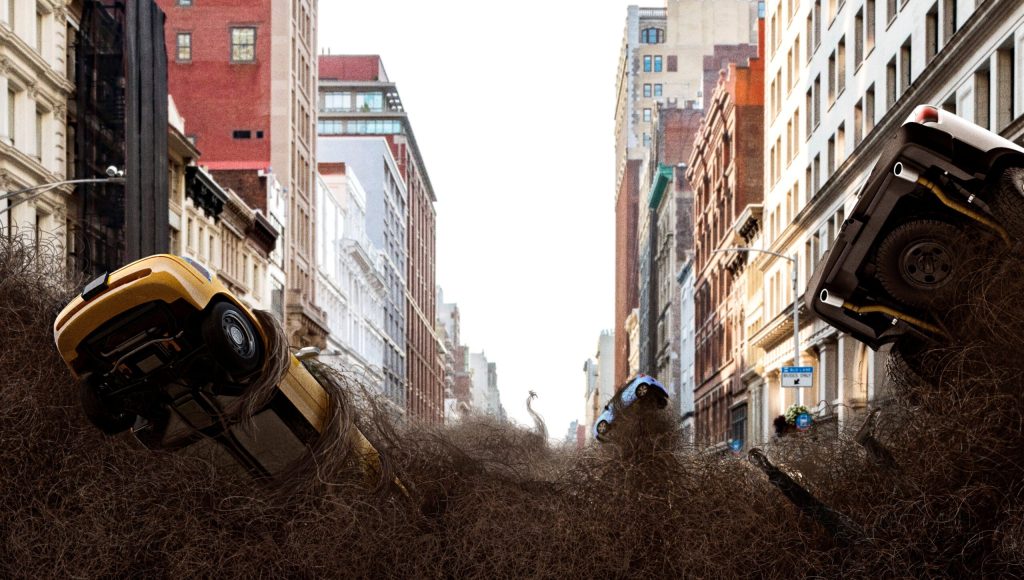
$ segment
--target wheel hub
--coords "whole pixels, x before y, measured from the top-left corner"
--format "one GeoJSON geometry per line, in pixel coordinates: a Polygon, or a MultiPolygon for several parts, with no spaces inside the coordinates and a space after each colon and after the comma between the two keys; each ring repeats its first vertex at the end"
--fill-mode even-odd
{"type": "Polygon", "coordinates": [[[900,270],[905,280],[909,283],[921,288],[934,288],[945,284],[953,268],[953,257],[944,245],[934,240],[923,240],[909,246],[900,258],[900,270]]]}
{"type": "Polygon", "coordinates": [[[236,352],[243,356],[249,356],[253,353],[254,346],[252,338],[243,326],[241,321],[232,313],[225,316],[223,323],[223,327],[225,335],[236,352]]]}

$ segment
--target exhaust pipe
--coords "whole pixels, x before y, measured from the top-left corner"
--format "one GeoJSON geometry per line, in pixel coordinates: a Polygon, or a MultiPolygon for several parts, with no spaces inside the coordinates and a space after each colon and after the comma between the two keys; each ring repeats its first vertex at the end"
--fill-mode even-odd
{"type": "Polygon", "coordinates": [[[901,162],[897,162],[894,167],[893,170],[894,175],[902,179],[915,183],[917,183],[920,176],[918,171],[905,165],[901,162]]]}
{"type": "Polygon", "coordinates": [[[843,307],[844,303],[844,299],[840,297],[829,293],[828,289],[823,289],[820,293],[820,298],[821,302],[836,307],[843,307]]]}

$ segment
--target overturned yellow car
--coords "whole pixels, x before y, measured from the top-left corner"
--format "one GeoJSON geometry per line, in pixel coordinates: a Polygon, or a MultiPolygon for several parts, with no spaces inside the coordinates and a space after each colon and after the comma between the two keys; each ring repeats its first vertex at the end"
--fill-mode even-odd
{"type": "MultiPolygon", "coordinates": [[[[249,311],[211,272],[193,260],[172,255],[154,255],[94,279],[59,313],[53,326],[57,350],[79,382],[82,407],[92,424],[109,435],[131,430],[137,439],[151,449],[200,451],[218,464],[241,468],[257,478],[274,477],[304,459],[327,423],[331,404],[328,393],[282,342],[280,332],[270,332],[275,321],[268,313],[249,311]]],[[[380,457],[372,445],[355,429],[351,429],[352,444],[369,474],[379,475],[380,457]]]]}

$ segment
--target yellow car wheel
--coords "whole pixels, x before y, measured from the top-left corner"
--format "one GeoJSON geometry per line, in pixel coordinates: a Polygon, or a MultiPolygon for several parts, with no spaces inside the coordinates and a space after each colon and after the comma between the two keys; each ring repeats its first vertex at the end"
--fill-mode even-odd
{"type": "Polygon", "coordinates": [[[202,336],[214,359],[231,374],[247,374],[257,369],[260,363],[261,347],[255,327],[246,314],[230,302],[216,302],[202,321],[202,336]]]}

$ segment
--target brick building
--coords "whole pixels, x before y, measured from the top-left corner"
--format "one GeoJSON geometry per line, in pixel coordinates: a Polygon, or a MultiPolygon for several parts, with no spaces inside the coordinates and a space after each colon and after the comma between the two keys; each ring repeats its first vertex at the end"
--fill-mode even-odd
{"type": "Polygon", "coordinates": [[[658,106],[654,124],[653,158],[658,162],[650,165],[646,181],[650,186],[643,200],[640,226],[640,307],[638,312],[640,371],[655,376],[668,388],[675,410],[681,413],[679,348],[680,344],[680,296],[676,286],[678,275],[691,253],[693,236],[692,192],[682,173],[704,114],[691,103],[681,109],[673,102],[658,106]]]}
{"type": "Polygon", "coordinates": [[[315,168],[316,2],[311,0],[255,0],[251,2],[157,0],[167,16],[165,27],[169,89],[187,123],[188,137],[201,152],[203,163],[222,184],[227,183],[252,207],[267,208],[267,188],[259,181],[272,171],[286,193],[287,215],[283,238],[286,286],[283,297],[286,330],[293,346],[314,345],[325,348],[327,331],[323,312],[316,304],[315,227],[315,168]]]}
{"type": "Polygon", "coordinates": [[[748,259],[748,253],[734,252],[713,253],[715,250],[747,246],[744,235],[759,217],[762,198],[764,71],[763,52],[752,46],[716,48],[714,55],[705,60],[717,83],[705,107],[705,118],[689,159],[686,177],[694,188],[695,356],[695,437],[699,444],[712,445],[725,444],[730,437],[746,441],[746,390],[741,378],[745,365],[745,287],[743,275],[748,259]],[[722,54],[726,60],[753,57],[746,61],[719,68],[722,54]]]}
{"type": "Polygon", "coordinates": [[[641,203],[647,204],[639,193],[650,191],[650,173],[657,171],[658,160],[651,157],[655,132],[654,115],[658,105],[668,103],[668,99],[699,102],[702,97],[702,60],[715,44],[749,42],[757,37],[752,25],[756,19],[757,3],[751,0],[665,0],[663,7],[628,6],[618,68],[615,114],[616,162],[615,201],[616,223],[615,308],[615,367],[616,385],[628,379],[629,360],[638,354],[630,351],[629,333],[625,331],[626,319],[639,307],[641,274],[638,259],[641,203]],[[655,168],[649,173],[644,166],[655,168]]]}
{"type": "Polygon", "coordinates": [[[436,332],[435,239],[436,226],[435,195],[408,116],[403,107],[396,85],[389,79],[379,55],[320,55],[319,60],[319,115],[318,132],[321,137],[378,135],[386,139],[406,186],[407,194],[404,279],[406,286],[404,309],[405,354],[406,408],[410,416],[438,423],[444,420],[443,346],[436,332]]]}

